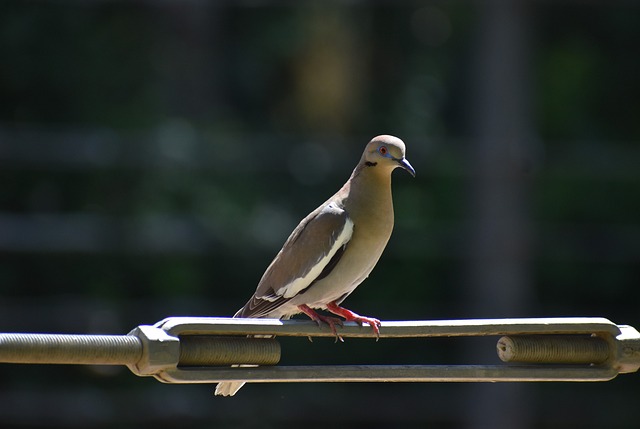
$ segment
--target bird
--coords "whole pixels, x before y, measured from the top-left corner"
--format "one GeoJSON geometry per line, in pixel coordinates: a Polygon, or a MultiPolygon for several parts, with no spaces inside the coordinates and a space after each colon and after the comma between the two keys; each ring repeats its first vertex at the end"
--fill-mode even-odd
{"type": "MultiPolygon", "coordinates": [[[[368,277],[381,256],[390,238],[394,224],[394,214],[391,187],[391,173],[397,168],[402,168],[415,177],[415,170],[406,158],[406,148],[402,139],[389,135],[378,135],[367,144],[359,161],[348,180],[337,192],[308,215],[297,225],[262,276],[252,297],[233,317],[238,318],[270,318],[287,319],[296,314],[304,313],[321,326],[326,323],[336,337],[342,341],[336,330],[336,325],[342,326],[342,319],[320,314],[315,310],[325,310],[350,321],[369,325],[378,338],[381,320],[360,315],[339,305],[368,277]]],[[[219,382],[214,394],[224,396],[233,396],[245,383],[241,381],[219,382]]]]}

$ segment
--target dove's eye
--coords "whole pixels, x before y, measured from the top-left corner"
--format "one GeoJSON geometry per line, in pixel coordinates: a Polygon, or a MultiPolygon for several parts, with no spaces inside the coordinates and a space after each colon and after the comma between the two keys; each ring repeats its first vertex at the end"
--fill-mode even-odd
{"type": "Polygon", "coordinates": [[[388,156],[388,150],[386,146],[381,146],[378,148],[378,152],[383,156],[388,156]]]}

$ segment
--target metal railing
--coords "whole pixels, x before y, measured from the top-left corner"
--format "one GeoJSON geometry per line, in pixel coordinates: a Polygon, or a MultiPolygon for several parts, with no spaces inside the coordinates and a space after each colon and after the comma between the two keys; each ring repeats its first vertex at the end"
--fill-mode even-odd
{"type": "MultiPolygon", "coordinates": [[[[640,367],[640,333],[632,326],[618,325],[604,318],[560,318],[382,322],[380,338],[410,338],[499,336],[496,347],[497,354],[505,364],[493,365],[337,365],[315,366],[277,366],[282,351],[276,337],[292,336],[313,337],[330,337],[334,334],[310,321],[291,320],[171,317],[152,325],[140,325],[127,335],[0,334],[0,363],[27,363],[127,365],[137,376],[152,376],[165,383],[212,383],[223,381],[276,382],[462,382],[565,381],[608,381],[620,374],[636,372],[640,367]]],[[[345,338],[374,337],[370,329],[353,323],[345,323],[339,334],[345,338]]]]}

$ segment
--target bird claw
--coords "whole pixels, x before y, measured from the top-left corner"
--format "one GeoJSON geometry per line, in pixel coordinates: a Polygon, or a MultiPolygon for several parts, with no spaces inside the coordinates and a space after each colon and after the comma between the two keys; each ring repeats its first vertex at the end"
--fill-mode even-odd
{"type": "Polygon", "coordinates": [[[377,319],[373,318],[366,317],[360,316],[355,317],[357,318],[352,319],[361,326],[365,323],[369,324],[373,330],[375,335],[376,335],[376,343],[380,338],[380,332],[379,328],[381,327],[381,321],[377,319]]]}
{"type": "Polygon", "coordinates": [[[344,343],[344,339],[337,333],[336,326],[337,325],[341,327],[343,326],[343,320],[333,317],[320,315],[312,309],[305,305],[297,307],[308,316],[322,328],[323,324],[328,325],[334,335],[336,339],[336,343],[339,341],[344,343]]]}
{"type": "MultiPolygon", "coordinates": [[[[353,321],[357,323],[361,326],[365,323],[370,325],[376,337],[376,343],[380,338],[380,333],[381,321],[375,318],[361,316],[349,310],[343,308],[332,302],[326,306],[328,310],[337,315],[344,317],[348,321],[353,321]]],[[[318,324],[321,329],[323,324],[328,325],[335,337],[335,342],[344,342],[344,338],[337,333],[336,325],[343,327],[344,325],[342,320],[338,318],[329,316],[324,316],[319,314],[312,309],[305,305],[300,305],[298,308],[318,324]]]]}
{"type": "Polygon", "coordinates": [[[318,315],[318,319],[315,321],[321,329],[323,324],[328,325],[335,337],[335,343],[339,342],[344,342],[343,337],[338,334],[337,331],[336,326],[344,327],[344,325],[342,320],[334,317],[318,315]]]}
{"type": "Polygon", "coordinates": [[[381,326],[381,321],[377,319],[368,317],[361,316],[356,313],[342,307],[341,307],[334,302],[332,302],[327,305],[327,309],[331,312],[337,315],[344,317],[348,321],[354,321],[361,326],[365,323],[369,324],[373,330],[376,337],[376,341],[378,341],[380,337],[380,333],[379,329],[381,326]]]}

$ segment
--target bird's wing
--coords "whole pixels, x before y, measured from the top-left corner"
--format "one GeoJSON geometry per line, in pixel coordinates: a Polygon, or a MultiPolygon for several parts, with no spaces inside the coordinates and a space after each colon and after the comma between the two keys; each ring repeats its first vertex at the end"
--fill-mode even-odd
{"type": "Polygon", "coordinates": [[[297,226],[267,269],[259,283],[255,294],[236,315],[236,317],[263,317],[272,312],[295,296],[303,292],[316,281],[328,275],[335,266],[342,255],[346,246],[353,234],[353,223],[344,209],[335,203],[331,202],[320,207],[308,216],[297,226]]]}

